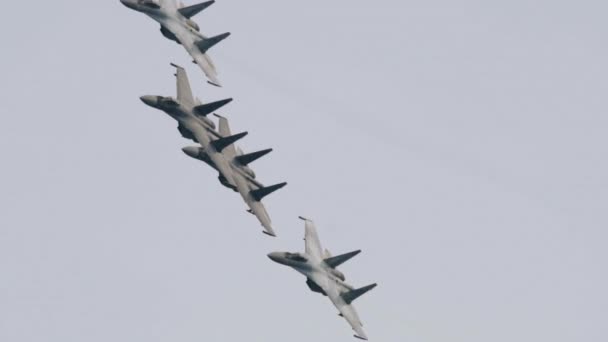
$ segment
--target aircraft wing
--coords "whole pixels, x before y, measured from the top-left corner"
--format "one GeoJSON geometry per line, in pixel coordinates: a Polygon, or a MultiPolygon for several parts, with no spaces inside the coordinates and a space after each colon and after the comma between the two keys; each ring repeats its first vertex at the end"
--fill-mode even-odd
{"type": "Polygon", "coordinates": [[[364,340],[368,339],[363,329],[363,325],[353,305],[346,302],[341,294],[353,290],[353,288],[336,278],[320,273],[316,273],[311,276],[311,280],[315,282],[327,295],[340,313],[340,316],[344,318],[355,332],[355,337],[364,340]]]}
{"type": "Polygon", "coordinates": [[[276,235],[272,227],[271,221],[269,216],[265,209],[264,205],[259,201],[255,200],[251,194],[251,191],[256,189],[258,187],[255,186],[242,176],[237,174],[236,174],[234,178],[236,185],[238,191],[249,208],[251,213],[256,217],[264,228],[264,232],[268,235],[272,236],[276,236],[276,235]]]}
{"type": "MultiPolygon", "coordinates": [[[[209,153],[209,157],[213,162],[216,166],[218,170],[231,185],[237,186],[234,179],[235,174],[229,164],[226,160],[221,153],[209,153]]],[[[192,133],[196,141],[200,144],[207,150],[210,144],[211,140],[206,130],[202,125],[198,125],[189,129],[192,133]]]]}
{"type": "Polygon", "coordinates": [[[329,297],[340,312],[341,316],[345,318],[355,332],[355,337],[364,340],[368,340],[368,339],[363,329],[363,324],[362,324],[358,315],[355,309],[352,305],[346,305],[340,306],[335,302],[333,298],[329,297]]]}
{"type": "Polygon", "coordinates": [[[190,55],[195,63],[199,66],[206,76],[210,84],[221,87],[221,83],[217,77],[217,72],[213,63],[207,54],[201,52],[196,45],[198,35],[189,31],[191,29],[176,25],[169,25],[169,27],[166,26],[186,50],[190,55]]]}
{"type": "Polygon", "coordinates": [[[305,221],[305,250],[307,254],[313,256],[318,259],[323,259],[323,252],[319,238],[313,221],[303,217],[299,217],[305,221]]]}

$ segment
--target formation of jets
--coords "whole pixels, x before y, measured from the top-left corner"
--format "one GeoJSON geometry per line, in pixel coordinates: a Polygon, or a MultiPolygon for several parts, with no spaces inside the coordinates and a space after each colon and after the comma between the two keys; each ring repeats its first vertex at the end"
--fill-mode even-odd
{"type": "MultiPolygon", "coordinates": [[[[270,236],[276,236],[270,217],[261,201],[266,196],[284,187],[287,183],[265,186],[257,180],[255,172],[250,168],[250,164],[273,151],[269,149],[245,154],[235,143],[245,137],[249,133],[245,132],[232,134],[227,118],[215,112],[231,102],[231,98],[205,103],[194,97],[186,70],[182,67],[175,64],[170,64],[176,69],[177,97],[151,95],[141,96],[140,99],[147,105],[164,112],[177,121],[178,130],[182,137],[193,141],[198,145],[183,147],[183,152],[190,157],[200,160],[218,172],[219,182],[224,186],[240,194],[248,208],[248,212],[254,215],[263,227],[263,232],[270,236]],[[218,124],[210,118],[211,113],[217,118],[218,124]]],[[[311,290],[328,297],[339,311],[339,315],[347,320],[359,339],[368,340],[352,302],[376,286],[375,284],[356,289],[346,283],[344,274],[336,268],[358,254],[360,250],[332,257],[330,253],[322,248],[314,224],[311,220],[301,217],[305,222],[305,253],[276,252],[268,254],[269,258],[278,263],[291,267],[302,274],[307,278],[306,283],[311,290]]],[[[214,3],[210,1],[190,6],[185,6],[175,0],[120,0],[126,7],[146,14],[161,24],[161,33],[167,38],[173,40],[182,45],[207,77],[209,83],[215,86],[221,86],[214,64],[207,54],[209,49],[230,35],[226,33],[208,38],[200,33],[200,28],[191,18],[214,3]]]]}
{"type": "Polygon", "coordinates": [[[249,212],[256,216],[264,228],[264,232],[271,236],[276,236],[272,228],[270,218],[261,201],[264,197],[288,184],[282,183],[266,187],[256,180],[256,175],[248,165],[271,151],[271,149],[245,154],[233,144],[246,136],[247,132],[232,135],[227,118],[215,114],[219,119],[219,131],[215,131],[216,125],[207,116],[233,100],[227,99],[205,104],[193,97],[186,71],[182,67],[172,64],[177,69],[177,98],[147,95],[140,98],[145,104],[163,111],[173,118],[178,122],[178,129],[183,137],[194,141],[201,146],[190,146],[183,148],[183,152],[190,157],[201,160],[218,171],[220,184],[240,193],[249,208],[249,212]]]}

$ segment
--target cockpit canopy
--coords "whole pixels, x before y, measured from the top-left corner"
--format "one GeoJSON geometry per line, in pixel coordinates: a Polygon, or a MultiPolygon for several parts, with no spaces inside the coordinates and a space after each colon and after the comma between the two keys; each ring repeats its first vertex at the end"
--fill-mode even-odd
{"type": "Polygon", "coordinates": [[[160,99],[160,103],[165,106],[175,107],[179,106],[179,104],[176,99],[175,99],[172,97],[163,97],[160,99]]]}
{"type": "Polygon", "coordinates": [[[307,262],[308,260],[307,258],[298,253],[286,253],[285,256],[286,259],[297,262],[307,262]]]}
{"type": "Polygon", "coordinates": [[[157,0],[139,0],[138,3],[139,5],[147,7],[154,9],[160,9],[161,7],[157,0]]]}

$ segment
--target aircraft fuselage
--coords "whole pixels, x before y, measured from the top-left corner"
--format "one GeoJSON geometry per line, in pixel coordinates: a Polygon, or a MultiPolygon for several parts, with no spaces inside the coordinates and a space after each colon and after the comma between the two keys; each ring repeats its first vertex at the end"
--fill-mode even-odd
{"type": "Polygon", "coordinates": [[[193,108],[190,106],[184,106],[174,99],[170,97],[152,96],[149,95],[140,97],[144,103],[150,106],[163,111],[177,121],[183,128],[192,133],[193,137],[203,148],[208,159],[206,162],[215,169],[217,169],[229,185],[236,186],[231,169],[230,164],[220,152],[216,151],[211,142],[211,136],[217,134],[210,125],[193,114],[193,108]]]}

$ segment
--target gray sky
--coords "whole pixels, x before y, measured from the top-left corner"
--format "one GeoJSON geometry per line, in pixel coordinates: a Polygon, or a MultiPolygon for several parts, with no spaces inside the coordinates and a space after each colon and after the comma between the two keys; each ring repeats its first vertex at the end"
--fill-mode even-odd
{"type": "Polygon", "coordinates": [[[323,1],[221,1],[195,19],[209,35],[231,30],[233,36],[211,51],[225,88],[212,88],[178,45],[163,38],[154,22],[114,1],[52,1],[44,2],[10,1],[1,24],[2,114],[0,126],[0,340],[9,342],[206,341],[353,341],[351,331],[327,299],[309,291],[302,276],[267,259],[266,253],[277,250],[303,251],[301,214],[315,219],[324,245],[336,254],[360,248],[365,252],[342,267],[350,284],[361,286],[378,281],[379,287],[355,303],[373,342],[600,341],[608,340],[608,250],[608,165],[606,149],[608,142],[608,61],[606,1],[323,1]],[[224,111],[235,129],[251,132],[240,144],[247,152],[272,146],[276,151],[254,165],[261,181],[269,184],[286,180],[290,185],[265,200],[279,237],[266,238],[237,195],[220,186],[213,171],[181,153],[185,144],[171,118],[142,104],[137,97],[146,94],[174,95],[171,61],[187,66],[196,93],[204,100],[236,98],[224,111]]]}

